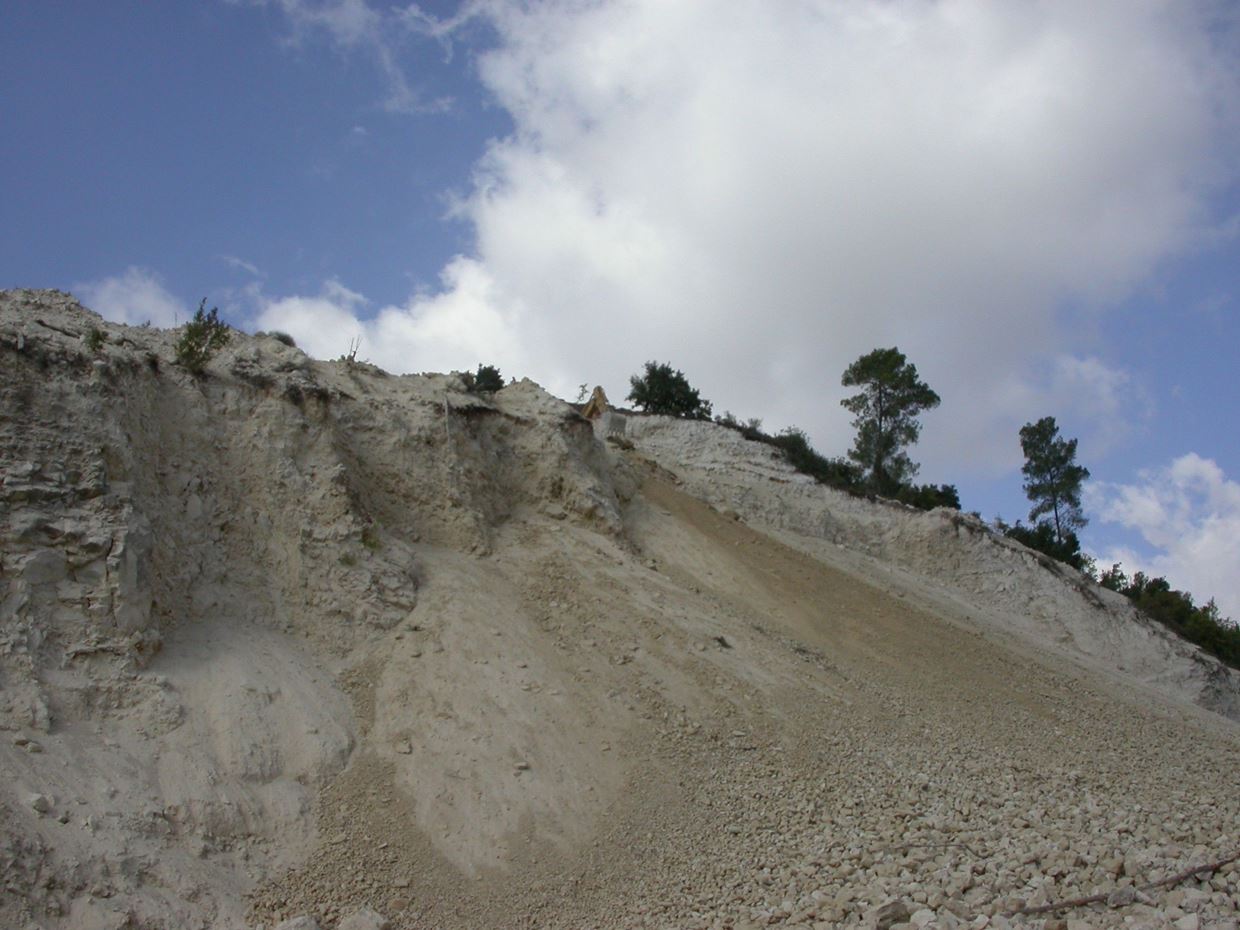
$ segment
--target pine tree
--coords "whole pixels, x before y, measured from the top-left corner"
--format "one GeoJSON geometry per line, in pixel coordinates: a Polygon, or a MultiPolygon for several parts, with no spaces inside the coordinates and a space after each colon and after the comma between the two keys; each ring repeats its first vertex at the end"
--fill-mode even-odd
{"type": "Polygon", "coordinates": [[[852,425],[858,430],[853,447],[847,455],[867,473],[867,482],[876,493],[892,494],[916,474],[918,467],[903,450],[919,438],[921,425],[916,417],[923,411],[938,406],[941,397],[919,379],[917,370],[896,347],[876,349],[853,362],[841,377],[844,386],[862,386],[862,392],[840,401],[842,405],[855,415],[852,425]]]}
{"type": "Polygon", "coordinates": [[[1045,417],[1034,423],[1029,423],[1020,429],[1020,441],[1026,460],[1021,470],[1025,477],[1023,488],[1029,500],[1034,504],[1029,513],[1029,520],[1037,522],[1046,522],[1053,528],[1056,542],[1061,545],[1076,531],[1088,524],[1081,510],[1081,485],[1091,475],[1088,469],[1076,463],[1077,439],[1062,439],[1054,417],[1045,417]],[[1041,520],[1049,515],[1050,521],[1041,520]]]}

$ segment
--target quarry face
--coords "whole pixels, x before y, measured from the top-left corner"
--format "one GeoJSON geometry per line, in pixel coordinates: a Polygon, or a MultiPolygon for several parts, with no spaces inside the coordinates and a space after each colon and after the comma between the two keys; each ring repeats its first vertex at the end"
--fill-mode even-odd
{"type": "Polygon", "coordinates": [[[390,375],[360,361],[317,362],[276,336],[235,334],[198,376],[175,363],[177,332],[110,325],[59,291],[3,291],[0,300],[0,928],[644,928],[837,927],[1235,928],[1240,892],[1240,681],[1236,673],[1132,611],[1123,598],[949,510],[923,513],[809,483],[764,447],[716,424],[637,416],[602,429],[528,380],[476,395],[458,375],[390,375]]]}

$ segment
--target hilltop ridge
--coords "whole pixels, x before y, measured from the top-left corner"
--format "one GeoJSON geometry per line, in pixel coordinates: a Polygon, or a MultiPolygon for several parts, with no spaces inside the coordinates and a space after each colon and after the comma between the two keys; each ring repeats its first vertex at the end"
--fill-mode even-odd
{"type": "Polygon", "coordinates": [[[0,924],[17,927],[267,927],[303,914],[330,930],[369,908],[397,927],[973,926],[1047,925],[1048,915],[1009,913],[1100,890],[1121,896],[1089,915],[1094,926],[1233,921],[1240,897],[1235,863],[1159,890],[1140,887],[1240,851],[1240,675],[1132,611],[1125,599],[952,511],[924,512],[848,496],[805,481],[764,447],[712,423],[629,417],[626,445],[603,441],[575,410],[528,380],[479,396],[456,374],[391,375],[358,361],[317,361],[275,336],[236,334],[197,377],[174,364],[177,332],[111,325],[58,291],[0,293],[0,437],[0,773],[0,924]]]}

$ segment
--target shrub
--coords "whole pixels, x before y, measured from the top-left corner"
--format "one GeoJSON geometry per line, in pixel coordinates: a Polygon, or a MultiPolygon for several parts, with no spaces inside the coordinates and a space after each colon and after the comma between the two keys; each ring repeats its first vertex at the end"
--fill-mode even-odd
{"type": "Polygon", "coordinates": [[[1064,533],[1062,540],[1057,539],[1054,527],[1048,521],[1027,526],[1018,521],[1010,527],[1001,520],[996,520],[997,527],[1004,535],[1017,541],[1031,549],[1092,575],[1094,564],[1092,559],[1080,550],[1080,544],[1077,535],[1069,530],[1064,533]]]}
{"type": "MultiPolygon", "coordinates": [[[[828,458],[814,449],[804,431],[794,426],[786,428],[774,437],[762,431],[762,421],[754,417],[743,423],[729,411],[716,418],[715,423],[738,432],[747,439],[775,447],[795,470],[831,487],[857,495],[864,493],[866,489],[865,475],[861,467],[844,458],[828,458]]],[[[958,491],[954,485],[919,485],[906,484],[897,486],[889,497],[922,510],[930,510],[940,506],[960,510],[958,491]]]]}
{"type": "MultiPolygon", "coordinates": [[[[839,489],[851,489],[860,485],[862,478],[861,469],[844,460],[827,458],[814,450],[805,433],[797,427],[789,427],[773,437],[767,437],[766,441],[782,451],[789,464],[799,472],[809,475],[820,482],[839,489]]],[[[747,427],[742,427],[742,434],[748,435],[747,427]]]]}
{"type": "Polygon", "coordinates": [[[296,344],[295,340],[290,334],[280,331],[272,331],[266,334],[286,346],[296,348],[296,344]]]}
{"type": "Polygon", "coordinates": [[[229,326],[218,318],[218,307],[206,312],[204,298],[195,314],[193,320],[186,324],[182,335],[176,344],[175,353],[178,363],[194,374],[200,374],[211,357],[230,340],[229,326]]]}
{"type": "Polygon", "coordinates": [[[500,390],[504,387],[504,382],[499,369],[494,366],[480,364],[476,372],[466,378],[467,389],[472,393],[493,393],[500,390]]]}
{"type": "Polygon", "coordinates": [[[1221,615],[1213,599],[1199,607],[1195,605],[1191,594],[1174,589],[1164,577],[1149,578],[1138,570],[1131,579],[1124,573],[1120,564],[1116,563],[1100,575],[1099,582],[1102,586],[1127,596],[1137,608],[1181,637],[1195,644],[1234,668],[1240,668],[1240,627],[1221,615]]]}
{"type": "Polygon", "coordinates": [[[856,491],[862,480],[861,470],[844,459],[826,457],[814,450],[803,430],[796,427],[787,428],[774,437],[762,431],[762,419],[752,418],[743,423],[730,412],[726,412],[714,422],[738,432],[748,440],[762,443],[777,448],[786,461],[797,471],[812,477],[819,482],[841,490],[856,491]]]}
{"type": "Polygon", "coordinates": [[[894,497],[899,501],[922,510],[931,510],[939,507],[943,507],[960,510],[960,502],[957,488],[950,484],[935,485],[931,484],[924,485],[909,485],[901,486],[894,497]]]}
{"type": "Polygon", "coordinates": [[[88,350],[93,353],[98,353],[102,348],[106,341],[106,337],[104,332],[98,328],[91,328],[86,335],[84,339],[85,345],[88,350]]]}

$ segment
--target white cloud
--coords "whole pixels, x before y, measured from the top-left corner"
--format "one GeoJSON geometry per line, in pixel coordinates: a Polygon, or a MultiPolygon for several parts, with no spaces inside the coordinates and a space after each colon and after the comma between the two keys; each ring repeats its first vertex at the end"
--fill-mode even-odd
{"type": "Polygon", "coordinates": [[[402,306],[388,306],[362,320],[366,298],[331,280],[317,297],[254,298],[259,306],[255,327],[289,332],[306,352],[319,357],[337,357],[345,353],[353,339],[361,340],[358,355],[392,372],[470,370],[481,364],[497,364],[505,374],[528,371],[532,360],[524,351],[519,328],[523,315],[521,307],[499,294],[485,268],[475,261],[459,257],[442,273],[442,290],[434,294],[415,296],[402,306]]]}
{"type": "Polygon", "coordinates": [[[218,258],[231,267],[255,277],[263,277],[263,273],[256,265],[235,256],[227,255],[222,255],[218,258]]]}
{"type": "Polygon", "coordinates": [[[130,325],[150,324],[162,328],[171,328],[187,321],[191,314],[183,303],[165,289],[159,276],[149,270],[138,267],[130,267],[122,274],[75,285],[72,289],[82,303],[110,321],[130,325]]]}
{"type": "Polygon", "coordinates": [[[409,10],[382,10],[374,8],[364,0],[228,0],[233,3],[247,3],[254,6],[275,6],[284,14],[292,29],[291,42],[298,43],[315,34],[325,35],[338,50],[368,55],[383,77],[387,89],[383,107],[390,112],[403,113],[441,112],[449,107],[451,101],[445,98],[427,99],[412,85],[399,61],[403,40],[413,35],[426,33],[422,20],[409,10]]]}
{"type": "Polygon", "coordinates": [[[363,335],[363,325],[357,318],[366,302],[363,296],[352,291],[335,281],[328,281],[319,295],[314,297],[291,296],[278,299],[267,299],[259,292],[250,292],[260,309],[255,320],[256,328],[285,332],[293,336],[300,347],[310,355],[322,358],[338,357],[347,353],[352,342],[363,335]]]}
{"type": "Polygon", "coordinates": [[[1225,157],[1238,125],[1236,73],[1196,5],[1135,2],[945,2],[701,5],[658,1],[521,3],[491,0],[468,5],[468,14],[491,25],[497,44],[478,58],[481,81],[514,122],[515,132],[490,146],[456,212],[475,228],[475,250],[444,271],[441,291],[384,311],[365,327],[383,335],[382,353],[409,369],[503,361],[566,395],[587,380],[622,398],[630,375],[647,359],[670,360],[720,408],[807,428],[823,452],[841,453],[851,440],[838,377],[851,360],[876,346],[900,345],[944,402],[929,414],[919,450],[926,479],[947,480],[1016,463],[1020,423],[1069,408],[1080,421],[1082,448],[1115,442],[1116,412],[1143,408],[1141,396],[1060,313],[1067,301],[1079,315],[1107,308],[1150,279],[1161,261],[1201,241],[1211,224],[1209,196],[1234,168],[1225,157]]]}
{"type": "Polygon", "coordinates": [[[1098,560],[1103,567],[1122,560],[1129,575],[1140,569],[1150,575],[1166,577],[1172,586],[1193,592],[1199,604],[1213,595],[1223,614],[1240,621],[1240,484],[1228,478],[1215,462],[1191,452],[1174,460],[1168,467],[1141,472],[1135,484],[1095,484],[1087,487],[1087,503],[1100,521],[1118,524],[1138,532],[1155,553],[1146,557],[1129,548],[1117,549],[1098,560]]]}

